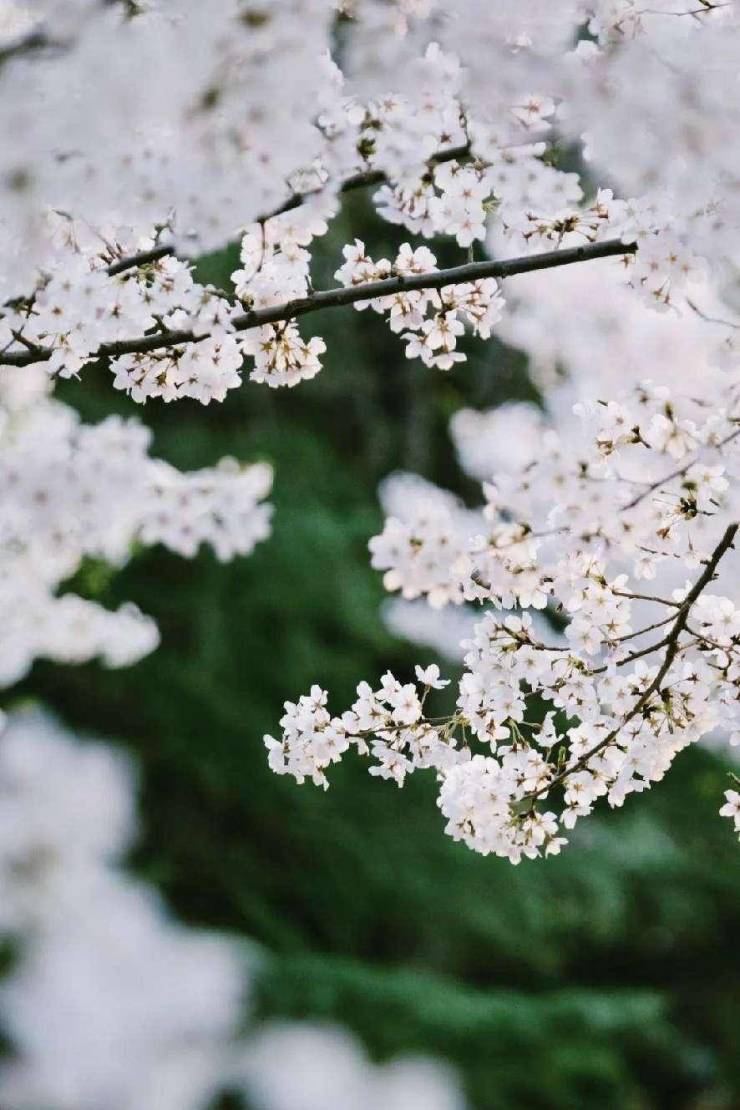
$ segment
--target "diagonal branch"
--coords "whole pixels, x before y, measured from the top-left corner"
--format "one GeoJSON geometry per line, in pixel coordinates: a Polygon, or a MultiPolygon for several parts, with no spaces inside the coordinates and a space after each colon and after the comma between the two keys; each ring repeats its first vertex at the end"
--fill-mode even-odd
{"type": "Polygon", "coordinates": [[[681,633],[685,630],[692,606],[713,578],[720,561],[733,544],[739,525],[731,524],[726,529],[720,541],[707,562],[704,570],[681,604],[673,626],[665,638],[651,649],[667,646],[664,659],[655,676],[620,723],[600,741],[544,786],[530,794],[526,801],[533,801],[564,781],[571,775],[587,768],[590,760],[615,741],[622,729],[644,709],[654,694],[660,690],[661,685],[678,653],[681,633]]]}
{"type": "MultiPolygon", "coordinates": [[[[601,258],[634,254],[637,249],[636,244],[626,244],[619,240],[606,241],[500,261],[477,262],[438,271],[390,278],[378,281],[320,291],[271,307],[249,311],[234,318],[233,323],[237,331],[243,331],[269,324],[284,322],[324,309],[347,306],[358,302],[391,296],[401,293],[434,289],[491,278],[502,278],[601,258]]],[[[133,353],[145,353],[186,343],[198,342],[208,336],[187,330],[162,331],[126,340],[102,344],[90,358],[116,357],[133,353]]],[[[0,353],[0,365],[22,366],[50,360],[53,349],[40,349],[33,351],[0,353]]]]}
{"type": "Polygon", "coordinates": [[[30,31],[22,37],[0,46],[0,67],[9,60],[47,50],[60,48],[61,44],[49,39],[43,30],[37,28],[30,31]]]}
{"type": "MultiPolygon", "coordinates": [[[[658,479],[648,484],[646,488],[630,500],[626,505],[622,506],[622,512],[635,507],[657,489],[678,478],[682,477],[699,461],[700,455],[697,453],[686,463],[658,479]]],[[[738,428],[714,445],[718,449],[725,446],[740,436],[740,428],[738,428]]]]}

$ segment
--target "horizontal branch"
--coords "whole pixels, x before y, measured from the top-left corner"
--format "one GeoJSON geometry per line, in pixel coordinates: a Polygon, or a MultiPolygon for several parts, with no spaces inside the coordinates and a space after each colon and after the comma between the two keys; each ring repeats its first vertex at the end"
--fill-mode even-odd
{"type": "MultiPolygon", "coordinates": [[[[506,278],[521,274],[565,266],[580,262],[635,253],[638,246],[616,239],[501,261],[475,262],[439,271],[389,278],[378,281],[320,291],[271,307],[249,311],[234,318],[233,323],[238,332],[266,325],[289,321],[304,315],[325,309],[338,307],[412,291],[437,290],[449,286],[477,281],[486,278],[506,278]]],[[[188,330],[162,331],[130,339],[102,344],[91,358],[114,357],[134,353],[145,353],[207,338],[207,334],[197,334],[188,330]]],[[[0,365],[22,366],[50,360],[52,349],[38,349],[32,351],[6,352],[0,355],[0,365]]]]}
{"type": "Polygon", "coordinates": [[[574,263],[637,252],[636,244],[623,244],[619,239],[537,254],[501,261],[474,262],[443,270],[390,278],[317,292],[279,306],[253,311],[236,318],[235,323],[238,330],[294,318],[325,308],[339,307],[413,291],[435,290],[488,278],[505,278],[519,274],[569,265],[574,263]]]}

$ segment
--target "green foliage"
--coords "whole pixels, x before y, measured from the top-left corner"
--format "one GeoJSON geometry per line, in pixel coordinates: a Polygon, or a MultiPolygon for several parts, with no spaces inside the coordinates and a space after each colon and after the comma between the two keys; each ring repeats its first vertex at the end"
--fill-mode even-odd
{"type": "Polygon", "coordinates": [[[576,1105],[618,1108],[647,1106],[636,1072],[651,1055],[658,1055],[673,1069],[681,1071],[685,1044],[666,1019],[664,1005],[655,992],[630,990],[569,988],[534,994],[494,987],[483,991],[421,970],[372,969],[341,959],[328,960],[314,957],[277,960],[265,991],[265,1010],[277,1009],[297,1018],[309,1014],[332,1020],[339,1018],[362,1029],[372,1049],[381,1058],[401,1051],[433,1051],[453,1057],[464,1070],[475,1105],[502,1108],[567,1106],[576,1105]]]}
{"type": "MultiPolygon", "coordinates": [[[[529,391],[519,358],[492,345],[479,345],[470,364],[446,376],[403,362],[398,344],[376,318],[347,311],[314,322],[329,344],[326,368],[316,381],[279,395],[248,383],[222,406],[148,406],[144,415],[156,431],[155,450],[183,468],[207,465],[229,452],[243,460],[267,459],[276,466],[274,535],[251,558],[223,566],[206,552],[190,563],[158,550],[139,553],[120,576],[85,567],[74,586],[111,605],[130,597],[159,622],[163,646],[142,664],[122,672],[38,665],[21,692],[44,698],[72,725],[119,739],[141,762],[144,828],[132,865],[162,890],[185,920],[226,928],[256,939],[269,953],[260,1001],[261,1013],[342,1021],[357,1031],[379,1058],[407,1051],[437,1051],[460,1066],[475,1108],[731,1107],[740,1079],[732,1044],[740,1007],[732,982],[740,887],[732,833],[717,816],[727,768],[706,749],[686,752],[664,784],[620,810],[586,822],[562,858],[520,866],[478,857],[444,837],[431,781],[413,781],[401,792],[350,761],[335,770],[328,794],[272,776],[267,769],[261,735],[276,728],[283,701],[319,682],[331,690],[337,709],[346,706],[360,677],[377,678],[388,665],[402,675],[429,656],[391,638],[380,622],[381,583],[368,566],[366,543],[381,521],[374,486],[393,467],[413,468],[471,498],[475,488],[457,472],[445,428],[450,413],[462,403],[481,406],[529,391]]],[[[138,407],[111,394],[104,366],[63,394],[93,420],[114,409],[135,416],[138,407]]],[[[224,286],[234,255],[205,260],[209,278],[224,286]]],[[[339,248],[333,240],[322,257],[317,284],[329,284],[339,248]]],[[[376,253],[393,251],[392,228],[376,253]]]]}

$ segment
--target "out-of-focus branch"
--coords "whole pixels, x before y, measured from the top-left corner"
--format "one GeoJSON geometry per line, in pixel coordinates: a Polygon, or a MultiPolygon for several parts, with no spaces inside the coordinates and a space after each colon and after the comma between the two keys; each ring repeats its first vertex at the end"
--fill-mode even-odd
{"type": "MultiPolygon", "coordinates": [[[[175,253],[174,246],[170,244],[124,257],[111,265],[107,269],[108,274],[113,275],[175,253]]],[[[381,170],[369,170],[359,172],[344,180],[338,191],[343,194],[362,188],[372,187],[390,183],[387,175],[381,170]]],[[[321,191],[321,186],[307,191],[294,194],[272,211],[257,218],[255,222],[262,223],[293,210],[299,207],[312,197],[321,191]]],[[[429,165],[432,166],[467,157],[471,151],[468,143],[442,150],[429,159],[429,165]]]]}
{"type": "Polygon", "coordinates": [[[51,40],[42,29],[35,29],[21,37],[0,46],[0,67],[12,59],[36,53],[43,50],[56,48],[62,45],[51,40]]]}

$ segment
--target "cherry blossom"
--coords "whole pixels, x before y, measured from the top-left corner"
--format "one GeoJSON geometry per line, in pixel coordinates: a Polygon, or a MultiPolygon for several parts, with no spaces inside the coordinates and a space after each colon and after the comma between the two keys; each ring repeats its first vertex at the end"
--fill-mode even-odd
{"type": "Polygon", "coordinates": [[[157,630],[130,606],[116,615],[58,589],[89,555],[121,565],[136,539],[191,555],[206,541],[222,559],[248,553],[267,531],[268,470],[231,463],[186,476],[151,458],[142,424],[112,421],[88,430],[47,394],[57,377],[85,379],[98,363],[133,401],[224,403],[245,383],[294,388],[320,373],[325,340],[306,330],[301,318],[320,310],[371,309],[398,336],[405,356],[437,371],[459,372],[466,332],[477,343],[494,337],[525,353],[542,406],[456,416],[451,429],[462,464],[483,484],[474,509],[413,476],[390,476],[381,493],[387,520],[369,550],[388,590],[438,609],[454,604],[465,616],[464,669],[453,712],[427,717],[427,701],[442,680],[432,671],[359,682],[356,704],[336,717],[320,684],[285,708],[281,737],[266,740],[273,769],[326,787],[332,765],[352,750],[369,759],[372,774],[400,784],[417,769],[433,770],[448,833],[477,850],[519,859],[557,852],[582,816],[660,781],[681,749],[712,732],[738,732],[739,599],[736,593],[740,416],[735,262],[740,248],[737,79],[739,16],[735,2],[584,0],[444,4],[439,0],[284,0],[266,7],[220,0],[197,12],[185,2],[128,4],[82,0],[74,5],[14,4],[0,30],[0,376],[24,372],[41,394],[4,421],[2,464],[9,492],[1,510],[5,682],[15,681],[38,655],[75,661],[97,654],[119,666],[153,648],[157,630]],[[311,247],[339,215],[346,192],[362,189],[403,241],[390,259],[350,233],[330,288],[317,288],[311,247]],[[227,290],[201,283],[193,259],[239,239],[242,255],[227,290]]]}
{"type": "Polygon", "coordinates": [[[209,544],[221,561],[247,555],[269,534],[271,507],[263,502],[271,486],[272,472],[266,464],[243,465],[226,458],[215,467],[185,474],[148,454],[152,435],[138,420],[109,417],[98,425],[84,425],[72,409],[48,395],[49,378],[35,367],[7,370],[0,383],[0,475],[4,492],[0,505],[0,686],[20,680],[37,656],[75,664],[99,655],[107,666],[125,667],[151,652],[160,640],[155,623],[130,602],[114,612],[66,590],[64,585],[88,559],[100,559],[118,568],[130,558],[135,544],[162,545],[185,557],[193,557],[202,544],[209,544]]]}

